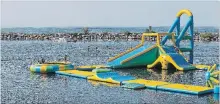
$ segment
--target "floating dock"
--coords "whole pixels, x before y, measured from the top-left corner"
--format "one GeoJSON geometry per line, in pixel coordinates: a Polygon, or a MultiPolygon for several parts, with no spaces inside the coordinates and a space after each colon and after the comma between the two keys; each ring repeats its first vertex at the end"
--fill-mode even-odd
{"type": "Polygon", "coordinates": [[[198,86],[181,84],[171,83],[167,82],[150,80],[142,79],[136,79],[135,77],[131,76],[122,76],[115,72],[106,72],[98,73],[85,71],[71,70],[68,70],[64,71],[56,71],[57,74],[65,75],[74,77],[83,78],[92,81],[96,81],[115,84],[121,85],[121,87],[132,89],[147,88],[157,90],[169,91],[174,92],[184,93],[200,95],[203,94],[212,93],[213,91],[213,89],[208,87],[198,86]]]}
{"type": "Polygon", "coordinates": [[[143,84],[148,88],[154,89],[157,90],[161,90],[175,92],[185,93],[192,94],[197,94],[197,95],[209,93],[213,92],[213,89],[208,87],[199,86],[189,85],[181,84],[171,83],[159,81],[150,80],[140,79],[135,79],[137,80],[133,80],[122,82],[126,84],[127,83],[134,83],[143,84]]]}

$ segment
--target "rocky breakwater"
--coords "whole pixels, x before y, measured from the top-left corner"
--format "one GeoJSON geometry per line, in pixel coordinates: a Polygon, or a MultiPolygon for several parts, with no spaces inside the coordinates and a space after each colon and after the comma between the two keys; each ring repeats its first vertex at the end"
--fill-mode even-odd
{"type": "MultiPolygon", "coordinates": [[[[42,41],[47,40],[52,41],[60,39],[67,39],[65,40],[71,42],[84,41],[82,40],[90,41],[107,40],[107,41],[126,40],[140,40],[141,38],[142,33],[132,33],[127,31],[127,32],[120,33],[108,32],[90,33],[59,33],[41,34],[35,34],[17,33],[13,32],[5,33],[1,33],[1,40],[11,41],[13,40],[17,40],[21,41],[26,40],[40,40],[42,41]]],[[[194,41],[219,41],[219,33],[195,33],[194,37],[194,41]]],[[[154,37],[146,37],[146,40],[149,41],[154,41],[157,39],[154,37]]]]}

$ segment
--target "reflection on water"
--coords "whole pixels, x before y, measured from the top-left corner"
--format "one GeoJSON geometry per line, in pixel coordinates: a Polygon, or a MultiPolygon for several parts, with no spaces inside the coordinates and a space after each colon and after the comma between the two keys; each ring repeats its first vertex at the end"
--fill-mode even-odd
{"type": "MultiPolygon", "coordinates": [[[[139,44],[139,41],[119,42],[87,42],[65,43],[56,43],[44,41],[1,41],[1,81],[1,102],[4,103],[94,103],[92,102],[101,103],[175,103],[218,103],[214,94],[205,95],[201,96],[197,96],[168,92],[151,90],[147,89],[138,91],[124,89],[113,85],[109,85],[109,83],[95,82],[77,78],[53,74],[37,74],[29,72],[29,66],[37,62],[42,57],[48,61],[61,60],[65,55],[69,55],[69,61],[76,65],[106,64],[107,59],[127,49],[139,44]]],[[[137,68],[133,69],[125,69],[113,70],[122,75],[131,75],[137,78],[142,78],[150,80],[154,80],[165,81],[175,83],[191,84],[196,85],[205,86],[205,71],[201,70],[187,71],[185,72],[173,70],[150,69],[142,68],[137,68]]],[[[194,62],[196,64],[210,64],[219,63],[218,59],[219,57],[219,50],[218,43],[213,42],[209,43],[195,43],[194,62]]],[[[151,42],[146,44],[152,44],[151,42]]]]}

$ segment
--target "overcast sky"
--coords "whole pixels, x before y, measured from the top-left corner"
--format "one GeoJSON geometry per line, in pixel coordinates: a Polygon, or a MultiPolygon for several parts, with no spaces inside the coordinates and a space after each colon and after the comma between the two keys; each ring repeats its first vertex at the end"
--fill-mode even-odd
{"type": "MultiPolygon", "coordinates": [[[[177,1],[163,2],[155,1],[157,2],[147,1],[132,2],[130,1],[123,1],[119,2],[115,1],[94,1],[57,1],[16,1],[3,1],[1,5],[1,26],[4,27],[53,27],[82,26],[94,26],[117,27],[145,27],[150,25],[153,26],[170,26],[176,18],[176,13],[180,10],[185,8],[191,10],[194,16],[194,20],[195,26],[220,26],[220,2],[214,1],[210,2],[206,1],[200,2],[193,2],[187,1],[183,2],[177,1]]],[[[188,18],[185,14],[181,19],[184,20],[180,23],[184,24],[188,18]]]]}

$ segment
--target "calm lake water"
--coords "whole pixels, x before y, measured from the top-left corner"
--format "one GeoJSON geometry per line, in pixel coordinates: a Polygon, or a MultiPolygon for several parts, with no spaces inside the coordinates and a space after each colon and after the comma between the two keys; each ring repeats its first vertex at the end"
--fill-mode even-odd
{"type": "MultiPolygon", "coordinates": [[[[203,95],[204,96],[191,95],[169,92],[145,89],[141,90],[133,90],[125,89],[115,85],[109,85],[105,83],[92,82],[82,79],[60,75],[52,74],[49,75],[45,74],[34,74],[29,71],[29,66],[35,63],[42,57],[49,61],[51,61],[63,59],[64,55],[68,55],[71,62],[76,65],[106,64],[107,59],[127,49],[139,44],[139,41],[117,42],[87,42],[65,43],[57,43],[46,41],[2,41],[1,44],[1,102],[4,103],[54,103],[78,103],[82,104],[97,103],[118,103],[122,104],[135,103],[166,103],[171,104],[184,103],[197,103],[201,104],[218,103],[213,94],[203,95]]],[[[138,78],[150,79],[178,83],[198,85],[205,86],[205,70],[197,70],[184,72],[172,70],[171,71],[156,69],[153,70],[144,68],[137,69],[128,69],[114,70],[123,75],[132,75],[138,78]]],[[[210,64],[219,63],[219,49],[218,42],[200,43],[195,43],[194,59],[194,63],[199,64],[210,64]]]]}

